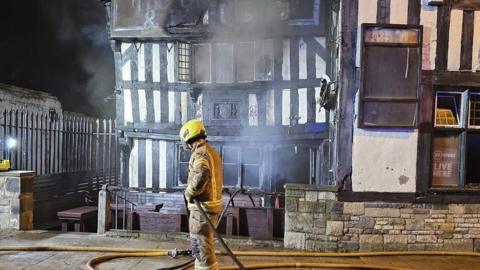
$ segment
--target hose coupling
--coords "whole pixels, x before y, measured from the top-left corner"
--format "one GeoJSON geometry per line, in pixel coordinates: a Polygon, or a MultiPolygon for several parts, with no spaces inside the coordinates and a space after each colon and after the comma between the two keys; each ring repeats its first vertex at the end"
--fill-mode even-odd
{"type": "Polygon", "coordinates": [[[175,248],[175,249],[168,251],[168,255],[173,258],[175,258],[181,256],[192,256],[192,250],[179,250],[175,248]]]}

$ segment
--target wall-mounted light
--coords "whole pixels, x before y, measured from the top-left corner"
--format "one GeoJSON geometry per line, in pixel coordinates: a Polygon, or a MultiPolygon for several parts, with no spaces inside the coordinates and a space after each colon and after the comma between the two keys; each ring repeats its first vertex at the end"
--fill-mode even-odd
{"type": "Polygon", "coordinates": [[[7,138],[5,142],[6,143],[6,147],[9,151],[10,150],[16,147],[17,145],[17,140],[13,138],[9,137],[10,138],[7,138]]]}

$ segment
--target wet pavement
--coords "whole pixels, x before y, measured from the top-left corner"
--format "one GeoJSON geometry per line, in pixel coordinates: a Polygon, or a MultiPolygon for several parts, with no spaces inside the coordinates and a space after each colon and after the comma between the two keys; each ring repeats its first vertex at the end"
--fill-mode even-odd
{"type": "MultiPolygon", "coordinates": [[[[154,239],[115,237],[110,237],[89,233],[65,233],[46,231],[17,232],[13,231],[0,231],[0,246],[92,246],[115,247],[146,248],[164,248],[171,249],[175,247],[179,249],[188,248],[189,242],[180,239],[173,241],[154,239]]],[[[357,257],[347,258],[293,258],[285,256],[277,256],[275,257],[238,257],[245,265],[258,263],[277,262],[312,262],[372,265],[383,267],[397,267],[405,269],[438,269],[465,270],[480,269],[480,257],[422,256],[357,257]]],[[[84,269],[89,259],[107,253],[95,252],[30,252],[6,251],[0,253],[0,269],[84,269]]],[[[173,259],[168,257],[154,257],[150,258],[127,258],[117,259],[103,263],[96,269],[121,269],[150,270],[176,265],[186,262],[188,258],[173,259]]],[[[261,247],[249,245],[233,245],[231,250],[280,251],[287,251],[286,249],[269,247],[261,247]]],[[[230,266],[234,263],[227,257],[219,257],[220,266],[230,266]]]]}

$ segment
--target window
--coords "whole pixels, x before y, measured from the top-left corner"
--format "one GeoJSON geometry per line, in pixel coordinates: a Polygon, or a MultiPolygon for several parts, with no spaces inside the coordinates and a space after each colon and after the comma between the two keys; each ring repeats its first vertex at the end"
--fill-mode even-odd
{"type": "Polygon", "coordinates": [[[233,82],[234,72],[233,67],[234,69],[234,59],[233,44],[226,44],[218,43],[215,47],[216,60],[215,75],[217,82],[224,83],[233,82]]]}
{"type": "Polygon", "coordinates": [[[243,148],[236,146],[224,146],[222,150],[224,175],[223,176],[224,186],[241,186],[245,188],[259,188],[261,184],[260,181],[260,150],[257,148],[243,148]]]}
{"type": "Polygon", "coordinates": [[[272,154],[272,163],[271,167],[272,173],[272,192],[284,192],[284,184],[288,183],[307,184],[316,184],[316,175],[318,175],[319,169],[319,164],[316,162],[318,154],[316,148],[309,146],[300,146],[287,145],[275,149],[272,154]]]}
{"type": "Polygon", "coordinates": [[[211,49],[210,44],[194,44],[194,66],[195,82],[200,83],[206,83],[211,82],[211,49]]]}
{"type": "Polygon", "coordinates": [[[178,155],[177,160],[178,165],[177,180],[177,185],[179,186],[183,186],[187,184],[188,175],[189,163],[191,153],[189,149],[185,149],[180,145],[178,145],[177,150],[178,155]]]}
{"type": "Polygon", "coordinates": [[[374,24],[362,24],[362,50],[361,61],[362,73],[359,110],[359,128],[376,127],[393,128],[402,127],[413,128],[417,127],[418,97],[421,63],[421,29],[407,26],[390,26],[386,27],[374,24]]]}
{"type": "Polygon", "coordinates": [[[254,42],[255,58],[255,80],[262,81],[269,80],[273,79],[273,40],[258,40],[254,42]]]}
{"type": "MultiPolygon", "coordinates": [[[[248,188],[260,188],[261,183],[260,178],[260,173],[261,151],[257,148],[247,147],[243,148],[239,146],[231,146],[211,145],[221,154],[223,165],[223,186],[228,187],[238,187],[242,186],[248,188]]],[[[179,145],[177,147],[177,162],[178,166],[176,171],[177,179],[176,186],[185,186],[187,183],[190,154],[190,150],[184,149],[179,145]]]]}
{"type": "Polygon", "coordinates": [[[480,125],[480,106],[480,93],[467,90],[461,91],[440,91],[436,92],[435,103],[434,131],[432,161],[432,187],[480,188],[480,169],[478,165],[480,161],[480,125]]]}
{"type": "Polygon", "coordinates": [[[180,81],[184,81],[188,82],[191,81],[191,45],[187,43],[183,43],[179,42],[178,45],[178,80],[180,81]]]}
{"type": "Polygon", "coordinates": [[[254,59],[254,46],[253,42],[243,42],[237,44],[236,63],[237,81],[242,82],[250,82],[254,80],[254,69],[255,67],[253,59],[254,59]]]}
{"type": "Polygon", "coordinates": [[[320,0],[290,0],[289,4],[290,8],[289,13],[290,25],[318,25],[320,17],[320,0]]]}

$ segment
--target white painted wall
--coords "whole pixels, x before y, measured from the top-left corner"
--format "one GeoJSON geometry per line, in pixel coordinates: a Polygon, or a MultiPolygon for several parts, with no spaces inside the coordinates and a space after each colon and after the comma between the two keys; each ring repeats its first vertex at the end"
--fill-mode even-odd
{"type": "MultiPolygon", "coordinates": [[[[355,123],[353,135],[352,158],[352,189],[356,192],[415,192],[416,188],[416,174],[417,144],[418,132],[412,129],[393,130],[381,129],[359,129],[355,123]]],[[[358,105],[355,112],[358,116],[358,105]]]]}
{"type": "Polygon", "coordinates": [[[461,44],[462,36],[463,10],[458,10],[454,9],[451,13],[449,32],[448,58],[447,65],[447,69],[451,71],[458,71],[460,68],[461,44]]]}
{"type": "Polygon", "coordinates": [[[480,70],[480,19],[480,11],[475,11],[474,18],[474,34],[473,38],[472,59],[472,70],[476,70],[476,69],[480,70]]]}

